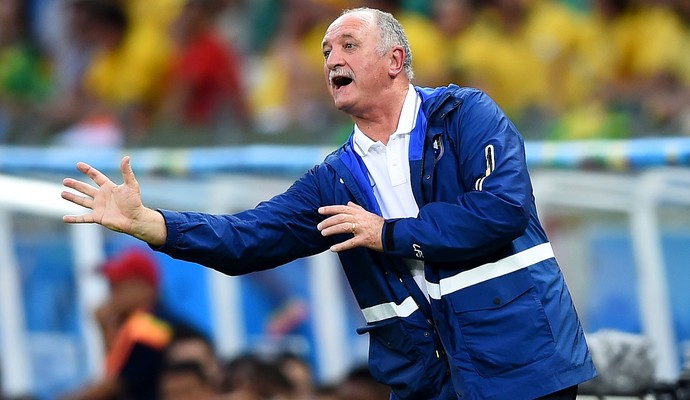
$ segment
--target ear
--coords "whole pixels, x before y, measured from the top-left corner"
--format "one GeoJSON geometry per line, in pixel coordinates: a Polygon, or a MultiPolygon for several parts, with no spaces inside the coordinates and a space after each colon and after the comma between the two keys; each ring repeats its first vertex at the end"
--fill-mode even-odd
{"type": "Polygon", "coordinates": [[[405,52],[402,46],[395,46],[392,50],[390,55],[389,76],[392,78],[394,78],[403,71],[404,67],[405,52]]]}

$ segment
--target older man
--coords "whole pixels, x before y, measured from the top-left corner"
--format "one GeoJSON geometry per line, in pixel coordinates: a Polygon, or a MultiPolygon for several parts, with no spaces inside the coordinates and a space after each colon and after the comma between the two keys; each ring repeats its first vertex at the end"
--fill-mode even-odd
{"type": "Polygon", "coordinates": [[[85,195],[63,192],[63,198],[93,210],[85,215],[63,217],[67,223],[97,223],[144,240],[155,249],[235,276],[275,266],[328,249],[337,252],[368,325],[359,330],[370,334],[370,369],[375,379],[392,387],[391,399],[575,399],[578,384],[596,375],[568,289],[536,213],[521,135],[498,107],[484,92],[452,85],[433,89],[412,86],[411,52],[401,25],[389,14],[368,8],[345,11],[327,30],[322,44],[325,77],[336,107],[353,117],[354,131],[347,142],[299,179],[285,192],[251,209],[230,216],[148,209],[144,206],[128,156],[120,164],[125,183],[117,185],[93,167],[79,162],[78,169],[94,181],[98,187],[67,178],[63,184],[85,195]]]}

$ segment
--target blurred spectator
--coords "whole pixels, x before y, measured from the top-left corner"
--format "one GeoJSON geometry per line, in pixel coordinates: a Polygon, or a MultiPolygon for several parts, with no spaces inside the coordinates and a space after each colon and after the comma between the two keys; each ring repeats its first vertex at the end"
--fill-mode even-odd
{"type": "Polygon", "coordinates": [[[35,111],[36,105],[45,100],[49,92],[50,86],[49,70],[46,62],[32,36],[30,32],[28,3],[23,0],[2,0],[0,4],[0,143],[9,142],[25,142],[33,139],[41,133],[36,131],[35,111]]]}
{"type": "Polygon", "coordinates": [[[220,390],[222,383],[223,376],[221,366],[216,354],[215,349],[210,339],[197,330],[189,326],[182,324],[178,324],[174,326],[173,337],[166,350],[165,359],[166,363],[172,365],[192,363],[199,366],[203,375],[204,386],[209,386],[215,391],[220,390]]]}
{"type": "Polygon", "coordinates": [[[412,52],[414,56],[412,61],[415,74],[416,83],[423,86],[438,86],[451,82],[463,84],[464,78],[459,73],[459,67],[458,58],[464,56],[454,53],[454,49],[474,20],[475,12],[469,0],[435,0],[431,2],[432,10],[431,19],[422,14],[400,11],[397,15],[407,34],[412,52]]]}
{"type": "Polygon", "coordinates": [[[623,112],[619,112],[610,106],[610,86],[616,78],[617,65],[622,57],[620,49],[623,42],[621,33],[624,29],[623,18],[629,8],[629,0],[593,0],[589,12],[584,15],[580,30],[581,34],[577,47],[577,58],[574,63],[573,71],[579,82],[580,96],[573,104],[560,115],[548,135],[552,139],[583,139],[600,137],[604,138],[621,138],[629,135],[632,128],[629,117],[623,112]]]}
{"type": "MultiPolygon", "coordinates": [[[[117,80],[118,76],[117,68],[125,68],[126,57],[118,55],[123,50],[129,22],[126,12],[119,3],[102,0],[75,0],[70,6],[69,29],[75,50],[81,49],[88,52],[88,58],[83,66],[78,67],[75,85],[67,90],[69,95],[57,100],[56,107],[48,112],[58,119],[57,124],[66,126],[56,134],[55,143],[65,145],[102,146],[121,146],[125,141],[123,127],[118,118],[114,100],[115,87],[122,86],[117,80]],[[106,94],[109,83],[114,87],[106,94]]],[[[124,92],[130,88],[120,88],[124,92]]]]}
{"type": "Polygon", "coordinates": [[[315,396],[315,388],[313,372],[311,367],[307,361],[296,354],[290,353],[284,353],[279,355],[276,361],[279,368],[282,372],[292,383],[295,389],[294,400],[313,400],[315,396]]]}
{"type": "Polygon", "coordinates": [[[687,105],[688,86],[683,81],[683,68],[683,47],[687,37],[687,27],[676,12],[668,5],[655,0],[595,0],[582,28],[583,36],[580,46],[582,64],[580,86],[585,89],[582,101],[563,114],[551,137],[568,139],[625,137],[665,133],[678,134],[687,105]]]}
{"type": "Polygon", "coordinates": [[[96,310],[96,319],[102,331],[106,353],[104,378],[64,397],[71,400],[124,399],[157,399],[158,382],[164,359],[164,352],[170,341],[172,334],[172,328],[158,302],[158,287],[159,281],[157,265],[151,253],[142,249],[133,248],[125,250],[105,263],[102,270],[111,285],[110,297],[96,310]]]}
{"type": "Polygon", "coordinates": [[[219,394],[218,390],[201,365],[197,362],[191,361],[167,364],[161,375],[160,386],[160,400],[206,400],[217,399],[219,394]]]}
{"type": "Polygon", "coordinates": [[[484,89],[502,105],[528,139],[573,139],[690,134],[690,12],[687,0],[274,0],[247,1],[237,0],[7,0],[0,3],[0,144],[42,144],[53,138],[52,143],[88,146],[200,145],[233,144],[262,141],[330,143],[350,134],[348,119],[331,107],[322,83],[313,77],[322,75],[323,62],[319,49],[325,25],[344,9],[365,6],[380,8],[396,15],[406,29],[415,57],[413,61],[417,84],[431,87],[448,81],[484,89]],[[241,136],[245,133],[285,134],[278,136],[241,136]]]}
{"type": "Polygon", "coordinates": [[[534,137],[551,114],[561,111],[566,103],[569,75],[568,63],[577,42],[579,31],[576,13],[559,2],[544,0],[492,0],[482,3],[481,12],[476,21],[455,48],[456,61],[466,80],[463,84],[478,87],[487,91],[522,128],[521,132],[527,137],[534,137]]]}
{"type": "Polygon", "coordinates": [[[125,9],[130,22],[131,30],[135,32],[142,31],[147,31],[149,35],[166,38],[165,43],[161,44],[169,45],[168,35],[170,26],[178,16],[185,1],[186,0],[149,0],[145,1],[137,0],[104,0],[119,2],[125,9]]]}
{"type": "Polygon", "coordinates": [[[261,54],[267,50],[273,38],[277,33],[281,18],[284,11],[284,2],[281,0],[253,0],[250,2],[246,2],[248,6],[245,17],[249,22],[248,26],[249,32],[246,33],[247,37],[247,49],[254,54],[261,54]]]}
{"type": "Polygon", "coordinates": [[[401,0],[362,0],[358,2],[355,2],[359,4],[347,4],[347,8],[354,8],[359,6],[363,7],[374,8],[390,13],[394,15],[400,14],[402,11],[406,11],[401,8],[401,0]]]}
{"type": "MultiPolygon", "coordinates": [[[[98,18],[93,17],[107,12],[98,2],[85,0],[52,0],[52,6],[45,10],[40,22],[51,21],[52,31],[46,27],[40,28],[44,37],[44,45],[52,61],[54,88],[51,98],[41,110],[48,134],[63,131],[82,119],[89,120],[85,117],[92,112],[90,105],[85,99],[83,82],[85,73],[96,47],[93,30],[98,18]]],[[[101,144],[108,145],[120,143],[120,132],[114,129],[107,129],[101,133],[97,131],[91,132],[85,139],[85,144],[101,144]]],[[[74,126],[87,128],[88,124],[74,126]]],[[[104,128],[112,128],[110,124],[104,128]]],[[[77,130],[72,128],[75,135],[77,130]]]]}
{"type": "Polygon", "coordinates": [[[230,136],[237,136],[247,130],[250,114],[245,93],[243,72],[244,62],[231,44],[224,41],[214,23],[214,17],[219,11],[219,0],[186,0],[183,10],[173,24],[172,35],[175,41],[175,51],[172,59],[159,120],[167,133],[171,130],[177,135],[206,135],[214,144],[234,141],[230,136]]]}
{"type": "Polygon", "coordinates": [[[388,400],[390,396],[390,388],[376,381],[372,376],[367,366],[356,367],[352,369],[338,386],[338,394],[341,399],[354,400],[388,400]]]}
{"type": "Polygon", "coordinates": [[[330,105],[331,101],[322,81],[313,77],[323,76],[323,58],[320,51],[323,34],[330,21],[339,14],[340,9],[326,0],[287,0],[281,21],[279,30],[266,53],[262,55],[251,95],[252,106],[257,131],[264,133],[278,133],[298,129],[323,136],[323,132],[333,132],[333,121],[345,120],[341,113],[336,114],[330,105]]]}
{"type": "Polygon", "coordinates": [[[163,78],[170,61],[172,46],[168,28],[171,17],[178,14],[175,5],[179,0],[136,1],[98,0],[75,0],[81,12],[85,12],[88,23],[87,37],[95,51],[86,68],[76,102],[76,109],[81,111],[81,116],[74,126],[59,136],[57,142],[63,144],[118,146],[124,144],[137,144],[150,129],[150,118],[161,99],[163,87],[163,78]]]}
{"type": "Polygon", "coordinates": [[[436,0],[400,0],[401,8],[405,10],[410,12],[414,12],[422,14],[431,14],[432,4],[436,0]]]}
{"type": "Polygon", "coordinates": [[[90,58],[90,51],[91,45],[88,31],[90,26],[90,14],[84,10],[83,2],[76,0],[29,0],[33,4],[33,30],[43,51],[50,60],[54,84],[53,97],[59,97],[76,89],[90,58]]]}
{"type": "Polygon", "coordinates": [[[342,400],[338,397],[337,390],[337,385],[333,384],[328,384],[319,386],[315,389],[314,400],[342,400]]]}
{"type": "Polygon", "coordinates": [[[687,57],[684,53],[688,37],[688,31],[680,16],[671,6],[671,1],[649,0],[634,0],[634,7],[631,14],[634,36],[632,45],[633,49],[629,62],[630,80],[624,89],[632,90],[630,97],[641,100],[640,106],[645,118],[642,125],[647,134],[655,135],[660,133],[678,133],[678,122],[688,110],[688,86],[684,81],[690,68],[687,57]],[[671,132],[662,131],[671,128],[671,132]]]}
{"type": "Polygon", "coordinates": [[[267,361],[253,354],[246,354],[230,360],[225,366],[224,400],[267,400],[277,398],[293,400],[295,395],[295,389],[292,383],[275,363],[267,361]]]}
{"type": "Polygon", "coordinates": [[[678,110],[677,112],[678,134],[690,135],[690,1],[686,0],[674,0],[673,5],[675,10],[683,24],[684,32],[683,46],[678,56],[677,65],[675,70],[681,80],[682,90],[676,102],[678,110]]]}

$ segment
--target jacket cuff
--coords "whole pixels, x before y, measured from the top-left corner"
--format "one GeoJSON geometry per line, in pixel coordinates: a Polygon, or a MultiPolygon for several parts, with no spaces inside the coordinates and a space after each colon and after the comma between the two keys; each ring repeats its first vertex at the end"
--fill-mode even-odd
{"type": "Polygon", "coordinates": [[[395,224],[400,220],[394,219],[392,220],[386,220],[384,223],[382,233],[382,242],[384,251],[390,251],[395,248],[394,237],[394,228],[395,224]]]}
{"type": "Polygon", "coordinates": [[[168,250],[176,245],[177,239],[180,236],[178,228],[182,219],[181,213],[178,212],[160,209],[157,209],[158,212],[161,213],[165,221],[166,229],[166,241],[163,245],[159,246],[154,246],[148,245],[152,250],[159,251],[164,253],[168,250]]]}

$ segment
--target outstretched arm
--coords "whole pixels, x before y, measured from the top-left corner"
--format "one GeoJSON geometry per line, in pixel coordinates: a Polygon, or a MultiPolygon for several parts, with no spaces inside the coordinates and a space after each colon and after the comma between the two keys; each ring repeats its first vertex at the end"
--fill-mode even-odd
{"type": "Polygon", "coordinates": [[[81,162],[77,163],[77,169],[88,177],[95,183],[96,187],[75,179],[67,178],[63,180],[64,187],[73,189],[82,195],[77,194],[70,191],[63,191],[61,196],[66,200],[91,210],[90,213],[79,215],[65,215],[62,220],[67,223],[96,223],[116,232],[126,233],[145,242],[154,247],[162,246],[166,241],[167,233],[164,217],[157,211],[146,207],[142,204],[139,184],[132,170],[129,156],[125,156],[121,162],[120,167],[124,181],[122,185],[117,185],[104,174],[88,164],[81,162]]]}

